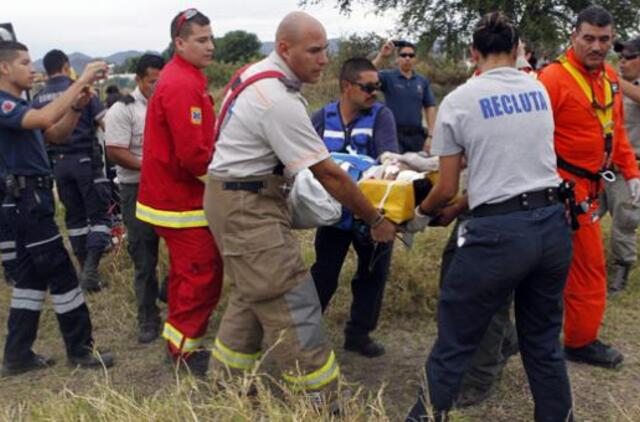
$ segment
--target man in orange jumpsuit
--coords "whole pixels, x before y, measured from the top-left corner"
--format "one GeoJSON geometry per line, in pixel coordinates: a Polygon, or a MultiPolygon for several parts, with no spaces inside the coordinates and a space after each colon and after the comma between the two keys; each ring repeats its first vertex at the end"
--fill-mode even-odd
{"type": "Polygon", "coordinates": [[[597,197],[603,186],[603,178],[610,178],[614,167],[625,177],[632,202],[640,201],[640,174],[624,128],[623,104],[616,73],[604,60],[613,42],[613,18],[609,12],[599,6],[590,6],[579,13],[574,31],[571,37],[572,45],[565,54],[541,72],[539,79],[546,87],[551,99],[555,122],[555,147],[558,158],[559,174],[565,179],[574,180],[576,184],[575,195],[581,209],[579,219],[580,227],[574,235],[573,243],[574,255],[564,294],[565,314],[564,332],[565,354],[567,359],[610,368],[619,367],[623,361],[623,354],[598,340],[598,331],[602,321],[606,302],[606,275],[603,245],[597,211],[599,206],[597,197]]]}
{"type": "Polygon", "coordinates": [[[175,51],[174,57],[164,68],[148,105],[144,137],[142,169],[136,213],[137,218],[154,225],[158,235],[164,239],[169,250],[170,268],[168,291],[168,316],[164,326],[163,337],[167,340],[169,352],[177,363],[186,364],[194,375],[205,375],[208,368],[210,352],[201,346],[211,312],[219,299],[222,281],[222,261],[216,243],[208,228],[203,209],[204,184],[200,179],[205,173],[213,151],[213,130],[215,118],[212,99],[207,91],[207,80],[202,70],[212,62],[214,47],[209,18],[194,9],[189,9],[178,14],[171,23],[171,34],[175,51]]]}

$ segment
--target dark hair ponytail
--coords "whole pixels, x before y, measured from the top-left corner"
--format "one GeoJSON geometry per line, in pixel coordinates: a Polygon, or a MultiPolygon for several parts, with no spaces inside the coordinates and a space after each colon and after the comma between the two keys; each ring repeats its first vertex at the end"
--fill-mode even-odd
{"type": "Polygon", "coordinates": [[[517,29],[507,17],[500,12],[492,12],[483,16],[477,24],[474,30],[473,37],[473,47],[477,50],[484,56],[491,54],[509,53],[518,45],[519,37],[517,29]]]}

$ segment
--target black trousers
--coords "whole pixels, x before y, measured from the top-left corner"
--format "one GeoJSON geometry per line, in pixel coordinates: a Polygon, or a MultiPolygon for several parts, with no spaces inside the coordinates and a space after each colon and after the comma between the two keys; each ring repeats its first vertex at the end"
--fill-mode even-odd
{"type": "MultiPolygon", "coordinates": [[[[516,322],[521,355],[528,378],[535,405],[535,421],[568,421],[572,411],[571,390],[559,337],[563,318],[562,297],[572,255],[571,235],[566,222],[562,204],[531,210],[489,217],[473,218],[466,223],[465,233],[458,238],[458,247],[444,281],[438,308],[438,336],[426,364],[426,371],[431,405],[438,410],[449,410],[457,398],[462,378],[496,311],[505,304],[510,295],[514,294],[516,322]]],[[[421,394],[407,420],[419,420],[426,412],[424,399],[421,394]]]]}
{"type": "Polygon", "coordinates": [[[65,223],[73,251],[77,258],[82,262],[86,257],[88,249],[96,249],[102,251],[110,245],[111,239],[111,220],[108,214],[108,209],[111,192],[109,182],[104,173],[101,160],[98,162],[88,154],[73,153],[53,155],[54,174],[59,197],[65,208],[65,223]]]}
{"type": "Polygon", "coordinates": [[[357,224],[353,230],[343,230],[332,227],[322,227],[317,230],[315,241],[316,260],[311,268],[311,272],[321,304],[323,312],[327,307],[337,288],[339,275],[349,248],[352,244],[357,254],[357,270],[351,282],[353,301],[351,307],[350,319],[347,323],[345,330],[346,336],[354,338],[366,336],[376,328],[380,313],[385,285],[389,272],[393,242],[375,244],[370,237],[368,227],[357,224]]]}
{"type": "MultiPolygon", "coordinates": [[[[465,388],[476,387],[484,390],[489,388],[498,381],[507,362],[508,356],[518,349],[516,329],[511,321],[510,311],[513,300],[512,294],[505,304],[499,308],[493,317],[472,359],[471,365],[463,378],[460,390],[464,392],[465,388]]],[[[440,280],[441,287],[457,249],[458,230],[462,221],[468,220],[469,216],[462,216],[457,220],[442,254],[440,280]]]]}
{"type": "Polygon", "coordinates": [[[135,279],[134,285],[138,310],[138,319],[140,324],[159,324],[158,308],[156,304],[158,296],[158,284],[156,270],[158,258],[159,239],[152,225],[137,219],[135,213],[138,190],[139,184],[120,184],[120,200],[124,223],[127,229],[127,249],[134,265],[135,279]]]}
{"type": "Polygon", "coordinates": [[[2,205],[2,217],[15,228],[17,261],[15,285],[12,296],[8,320],[8,331],[4,355],[5,363],[18,364],[29,360],[33,353],[31,349],[37,335],[39,316],[44,304],[47,288],[49,290],[68,356],[83,356],[92,348],[92,329],[89,312],[78,284],[77,276],[54,219],[54,199],[50,188],[27,187],[22,189],[18,198],[8,195],[2,205]]]}
{"type": "MultiPolygon", "coordinates": [[[[15,229],[11,224],[7,224],[6,220],[0,212],[0,258],[3,267],[5,280],[8,281],[15,281],[15,268],[17,264],[16,244],[15,239],[15,229]]],[[[4,202],[5,194],[5,185],[4,180],[0,180],[0,204],[4,202]]]]}

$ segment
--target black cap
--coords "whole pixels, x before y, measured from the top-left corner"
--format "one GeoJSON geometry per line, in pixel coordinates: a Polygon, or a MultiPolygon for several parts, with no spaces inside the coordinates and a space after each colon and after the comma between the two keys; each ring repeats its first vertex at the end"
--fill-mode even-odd
{"type": "Polygon", "coordinates": [[[640,54],[640,37],[636,37],[628,41],[624,41],[618,40],[614,43],[614,50],[616,53],[620,53],[624,51],[631,54],[640,54]]]}

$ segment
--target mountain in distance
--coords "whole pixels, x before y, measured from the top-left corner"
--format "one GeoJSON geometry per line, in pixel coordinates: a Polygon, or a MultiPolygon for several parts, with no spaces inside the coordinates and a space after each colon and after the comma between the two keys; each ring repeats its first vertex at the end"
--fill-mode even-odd
{"type": "MultiPolygon", "coordinates": [[[[128,58],[140,56],[146,52],[141,51],[130,50],[126,51],[118,52],[105,57],[99,57],[93,58],[83,53],[75,52],[68,55],[71,65],[76,72],[80,73],[89,62],[98,58],[103,59],[109,64],[122,65],[128,58]]],[[[39,59],[34,62],[35,70],[39,72],[44,72],[43,59],[39,59]]],[[[158,52],[151,52],[154,53],[158,52]]]]}
{"type": "MultiPolygon", "coordinates": [[[[145,53],[144,51],[128,50],[127,51],[117,52],[105,57],[91,57],[83,53],[75,52],[68,55],[71,65],[76,72],[80,73],[88,63],[95,59],[99,58],[105,60],[107,63],[119,66],[123,64],[128,58],[140,56],[145,53]]],[[[269,42],[263,42],[260,49],[260,53],[267,56],[274,49],[275,43],[271,41],[269,42]]],[[[336,38],[328,40],[329,45],[328,52],[331,54],[337,53],[340,45],[340,40],[336,38]]],[[[44,72],[42,57],[34,62],[34,65],[37,72],[44,72]]],[[[156,52],[148,51],[149,52],[159,54],[156,52]]]]}

